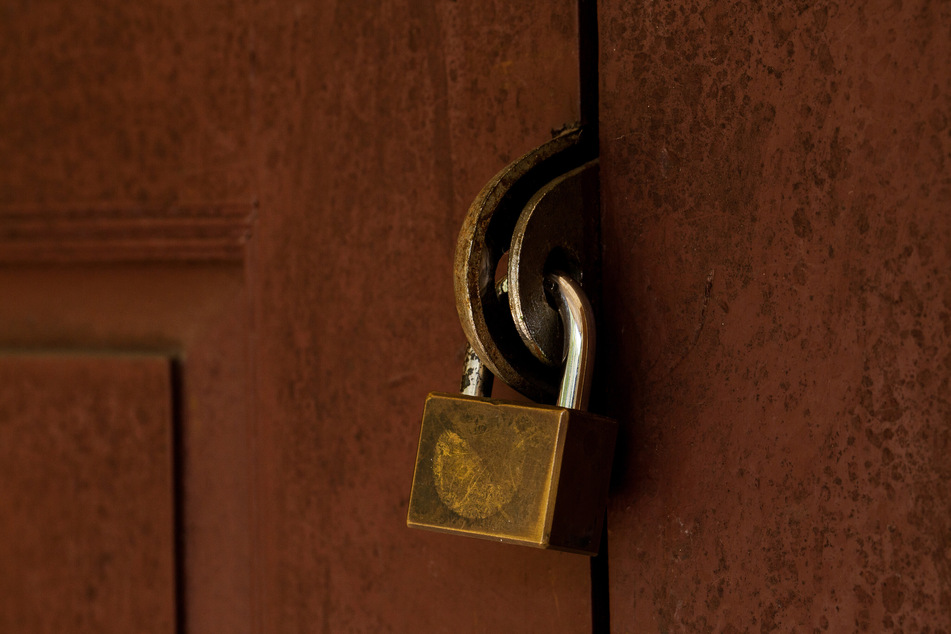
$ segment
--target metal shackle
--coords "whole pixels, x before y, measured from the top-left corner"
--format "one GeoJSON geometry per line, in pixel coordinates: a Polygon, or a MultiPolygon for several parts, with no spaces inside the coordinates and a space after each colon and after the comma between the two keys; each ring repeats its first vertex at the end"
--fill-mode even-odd
{"type": "MultiPolygon", "coordinates": [[[[546,283],[556,302],[562,321],[565,337],[563,356],[564,368],[556,405],[561,407],[583,410],[587,409],[594,364],[594,353],[596,345],[595,321],[591,305],[579,284],[570,277],[562,273],[555,273],[546,277],[546,283]]],[[[491,394],[494,376],[469,344],[466,353],[460,393],[471,396],[486,397],[491,394]]]]}
{"type": "Polygon", "coordinates": [[[463,375],[461,383],[460,392],[465,395],[477,397],[487,397],[491,395],[494,377],[478,356],[471,346],[467,344],[464,365],[463,375]]]}
{"type": "Polygon", "coordinates": [[[594,367],[594,355],[596,344],[595,320],[592,307],[581,287],[575,280],[565,274],[557,272],[546,276],[546,282],[556,302],[563,326],[565,343],[563,352],[564,368],[557,401],[557,405],[565,408],[583,410],[587,409],[591,383],[594,367]]]}
{"type": "MultiPolygon", "coordinates": [[[[479,397],[487,397],[491,396],[494,380],[494,375],[469,342],[466,348],[463,375],[460,388],[460,392],[465,395],[479,397]]],[[[509,291],[507,277],[504,277],[495,284],[496,295],[502,303],[506,303],[509,291]]]]}

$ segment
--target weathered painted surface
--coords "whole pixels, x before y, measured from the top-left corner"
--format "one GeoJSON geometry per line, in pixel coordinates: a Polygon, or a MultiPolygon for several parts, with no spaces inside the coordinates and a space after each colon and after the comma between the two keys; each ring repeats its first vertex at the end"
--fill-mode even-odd
{"type": "Polygon", "coordinates": [[[0,288],[26,302],[0,309],[15,320],[0,326],[0,341],[18,348],[166,349],[183,357],[186,624],[189,631],[386,631],[584,630],[589,621],[589,573],[586,559],[410,531],[404,522],[423,402],[429,390],[457,388],[464,347],[451,292],[451,256],[463,213],[481,186],[501,167],[579,117],[576,10],[573,2],[290,2],[152,0],[142,3],[55,4],[4,3],[0,25],[0,262],[0,288]],[[253,546],[248,553],[248,517],[256,522],[253,546]],[[228,298],[212,280],[225,274],[228,298]],[[230,288],[237,270],[246,288],[230,288]],[[249,434],[245,416],[257,421],[249,434]]]}
{"type": "Polygon", "coordinates": [[[171,385],[167,358],[96,358],[1,356],[0,361],[0,520],[0,630],[7,632],[58,633],[143,632],[172,634],[175,630],[175,607],[171,385]]]}
{"type": "Polygon", "coordinates": [[[0,10],[0,81],[4,87],[0,104],[0,208],[33,209],[41,216],[53,210],[94,205],[160,205],[247,202],[253,195],[251,180],[254,164],[248,157],[251,136],[250,27],[243,4],[229,0],[200,4],[171,0],[151,0],[147,2],[56,3],[43,6],[7,0],[0,10]]]}
{"type": "MultiPolygon", "coordinates": [[[[575,631],[588,625],[587,561],[579,558],[409,531],[404,524],[419,418],[427,391],[455,389],[464,356],[449,276],[456,232],[467,204],[494,171],[578,117],[576,7],[569,2],[202,3],[4,4],[0,29],[0,236],[4,298],[4,346],[169,350],[184,356],[186,619],[189,628],[239,631],[254,624],[258,630],[575,631]],[[50,261],[100,261],[83,269],[25,266],[50,261]],[[148,259],[155,268],[120,263],[148,259]]],[[[607,366],[598,379],[624,428],[610,517],[612,619],[616,630],[950,630],[948,382],[951,332],[949,131],[950,17],[943,2],[731,4],[685,0],[660,5],[600,2],[601,92],[607,366]]]]}
{"type": "Polygon", "coordinates": [[[65,266],[53,265],[0,267],[0,349],[26,351],[71,350],[73,355],[103,358],[123,352],[180,357],[181,463],[177,466],[181,532],[178,547],[184,556],[181,619],[188,631],[248,632],[250,627],[252,570],[250,541],[249,372],[248,300],[243,271],[230,265],[169,263],[132,264],[124,262],[65,266]]]}
{"type": "Polygon", "coordinates": [[[951,410],[948,399],[951,356],[951,6],[942,2],[738,3],[680,1],[662,5],[605,1],[600,6],[602,151],[606,285],[613,353],[611,398],[625,430],[610,516],[612,626],[618,631],[951,631],[951,410]]]}
{"type": "Polygon", "coordinates": [[[257,450],[259,457],[263,628],[279,631],[581,631],[590,626],[588,564],[585,558],[406,529],[406,515],[424,398],[430,390],[458,390],[465,343],[455,312],[451,276],[455,240],[466,208],[484,183],[510,160],[550,137],[550,130],[578,118],[574,3],[407,2],[325,4],[307,11],[263,5],[255,11],[257,92],[259,99],[260,214],[254,254],[258,289],[257,450]]]}

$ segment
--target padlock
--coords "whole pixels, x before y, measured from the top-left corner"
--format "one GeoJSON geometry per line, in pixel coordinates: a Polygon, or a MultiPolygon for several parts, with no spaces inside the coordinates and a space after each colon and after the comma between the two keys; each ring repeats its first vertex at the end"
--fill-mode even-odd
{"type": "MultiPolygon", "coordinates": [[[[407,521],[408,526],[517,544],[595,555],[598,551],[606,505],[617,427],[613,420],[585,411],[593,366],[594,328],[592,310],[578,284],[565,275],[551,275],[566,337],[565,367],[557,406],[504,401],[462,394],[430,393],[425,404],[407,521]]],[[[462,387],[471,394],[480,394],[481,373],[473,353],[468,359],[462,387]]]]}

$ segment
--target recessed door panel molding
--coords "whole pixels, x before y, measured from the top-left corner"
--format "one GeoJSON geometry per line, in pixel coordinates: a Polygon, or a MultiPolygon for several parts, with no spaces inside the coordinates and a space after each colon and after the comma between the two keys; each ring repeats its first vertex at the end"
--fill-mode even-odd
{"type": "Polygon", "coordinates": [[[0,293],[7,300],[0,305],[0,349],[19,355],[53,350],[98,358],[143,353],[175,359],[174,389],[179,424],[176,502],[179,506],[177,548],[181,556],[179,621],[190,631],[248,632],[252,612],[251,569],[252,518],[250,508],[252,476],[248,433],[250,428],[248,315],[250,311],[243,267],[225,263],[172,262],[48,264],[0,267],[0,293]]]}
{"type": "Polygon", "coordinates": [[[101,205],[65,206],[0,207],[0,264],[148,262],[184,262],[239,263],[244,259],[246,245],[251,233],[255,207],[251,204],[189,205],[101,205]]]}
{"type": "Polygon", "coordinates": [[[176,554],[175,550],[172,386],[168,358],[152,357],[0,356],[0,525],[0,630],[7,632],[57,633],[62,632],[144,632],[170,634],[176,631],[176,554]]]}

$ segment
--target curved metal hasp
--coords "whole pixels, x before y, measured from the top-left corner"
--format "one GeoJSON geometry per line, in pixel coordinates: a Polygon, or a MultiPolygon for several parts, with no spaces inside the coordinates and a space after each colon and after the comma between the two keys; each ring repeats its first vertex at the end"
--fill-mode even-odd
{"type": "MultiPolygon", "coordinates": [[[[565,229],[542,221],[543,213],[559,196],[556,191],[576,191],[570,174],[577,173],[587,184],[596,170],[594,145],[581,128],[564,132],[518,159],[501,171],[484,187],[470,207],[459,235],[454,264],[454,279],[457,310],[463,329],[472,348],[493,374],[518,391],[537,401],[551,401],[557,392],[560,379],[561,326],[557,315],[544,300],[543,280],[549,266],[560,268],[580,280],[589,296],[598,295],[593,283],[599,278],[596,261],[599,250],[597,188],[586,187],[577,215],[585,220],[579,232],[573,219],[565,229]],[[542,258],[541,273],[523,285],[520,267],[509,275],[511,299],[518,295],[517,305],[523,324],[517,325],[513,316],[515,305],[498,297],[494,287],[496,270],[503,255],[511,249],[520,219],[528,206],[535,210],[521,232],[519,261],[526,262],[542,258]],[[565,244],[554,244],[552,251],[539,255],[544,248],[535,249],[535,236],[543,236],[545,241],[558,234],[566,238],[565,244]],[[579,235],[585,236],[581,248],[574,239],[579,235]],[[557,332],[553,335],[545,334],[550,327],[557,332]]],[[[573,194],[565,199],[578,200],[573,194]]]]}
{"type": "MultiPolygon", "coordinates": [[[[563,330],[567,335],[564,345],[564,367],[556,405],[565,408],[583,410],[587,409],[594,364],[594,357],[596,346],[596,327],[592,307],[579,283],[564,273],[557,272],[545,277],[545,282],[549,292],[555,299],[563,330]]],[[[471,346],[467,345],[460,388],[460,394],[478,397],[491,397],[494,377],[471,346]]],[[[508,291],[498,289],[506,285],[498,284],[497,289],[501,295],[508,291]]]]}
{"type": "Polygon", "coordinates": [[[508,278],[510,282],[509,302],[514,321],[522,340],[535,357],[549,365],[561,366],[565,349],[562,319],[547,299],[543,281],[552,270],[562,270],[579,283],[588,296],[597,296],[600,276],[599,195],[599,161],[595,159],[554,180],[535,195],[524,208],[514,231],[508,262],[508,278]]]}

